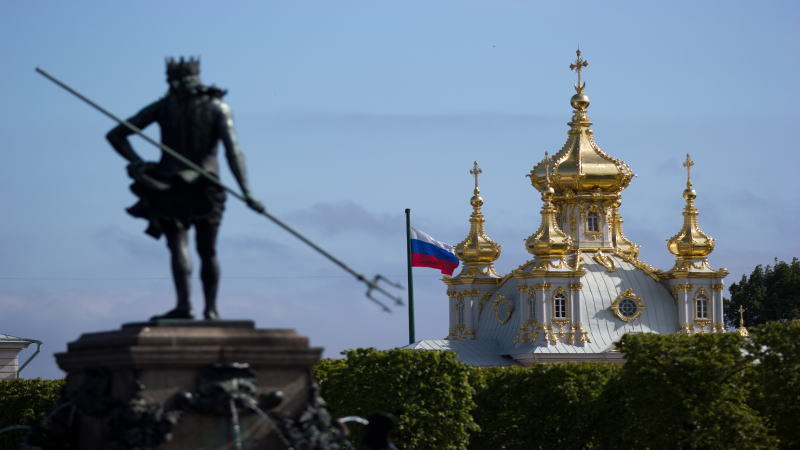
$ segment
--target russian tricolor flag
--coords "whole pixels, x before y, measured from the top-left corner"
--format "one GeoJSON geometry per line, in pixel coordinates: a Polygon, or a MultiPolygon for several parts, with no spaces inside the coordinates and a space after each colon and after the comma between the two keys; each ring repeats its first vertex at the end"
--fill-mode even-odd
{"type": "Polygon", "coordinates": [[[412,267],[427,267],[440,269],[441,273],[448,275],[452,275],[455,269],[459,264],[459,260],[455,255],[453,246],[436,240],[426,233],[411,227],[410,234],[412,267]]]}

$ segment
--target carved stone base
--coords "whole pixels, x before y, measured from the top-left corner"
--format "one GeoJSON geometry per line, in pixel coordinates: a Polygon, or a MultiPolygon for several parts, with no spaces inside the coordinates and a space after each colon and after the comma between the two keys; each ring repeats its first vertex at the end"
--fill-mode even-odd
{"type": "Polygon", "coordinates": [[[72,441],[73,448],[92,449],[158,448],[163,449],[233,449],[234,436],[238,434],[244,448],[286,448],[273,420],[265,419],[243,406],[249,402],[270,408],[263,403],[253,403],[252,399],[268,399],[267,393],[282,391],[284,399],[271,412],[295,418],[313,399],[310,369],[320,358],[322,348],[310,348],[307,338],[287,329],[255,329],[252,321],[217,321],[161,320],[155,322],[124,324],[120,330],[85,334],[68,345],[68,352],[56,354],[58,365],[68,374],[65,399],[69,399],[75,420],[63,436],[72,441]],[[236,433],[231,413],[231,396],[235,397],[239,428],[236,433]]]}

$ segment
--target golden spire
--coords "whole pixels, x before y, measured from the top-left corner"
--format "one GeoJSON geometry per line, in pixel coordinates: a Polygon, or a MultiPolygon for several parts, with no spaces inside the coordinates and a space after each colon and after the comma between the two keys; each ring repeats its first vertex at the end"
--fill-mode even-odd
{"type": "Polygon", "coordinates": [[[456,256],[465,264],[457,277],[467,276],[472,277],[478,276],[499,277],[493,266],[493,262],[500,256],[501,246],[493,241],[486,234],[484,230],[485,219],[481,211],[483,200],[480,196],[480,191],[478,183],[478,177],[483,171],[475,160],[472,171],[468,172],[474,176],[474,186],[473,195],[470,200],[473,210],[470,219],[470,231],[468,236],[455,247],[456,256]]]}
{"type": "Polygon", "coordinates": [[[691,168],[694,164],[688,153],[683,165],[687,170],[687,178],[686,189],[682,192],[686,202],[683,213],[684,219],[682,228],[678,233],[668,240],[667,249],[677,257],[673,271],[687,271],[694,265],[698,269],[696,262],[708,269],[706,257],[714,250],[714,239],[710,237],[701,230],[697,222],[698,211],[695,206],[694,201],[697,195],[691,183],[691,168]]]}
{"type": "MultiPolygon", "coordinates": [[[[593,196],[600,194],[615,195],[627,186],[634,175],[629,166],[605,153],[594,140],[593,131],[589,128],[592,124],[586,111],[590,103],[589,97],[584,93],[586,84],[582,77],[582,70],[589,65],[582,57],[581,50],[576,50],[576,61],[570,64],[570,69],[577,71],[578,82],[574,87],[577,93],[569,99],[573,109],[572,120],[568,123],[570,127],[566,143],[553,158],[551,166],[552,178],[552,186],[559,197],[566,193],[593,196]]],[[[531,184],[540,191],[544,188],[545,162],[541,161],[530,171],[531,184]]]]}
{"type": "Polygon", "coordinates": [[[555,193],[551,185],[549,170],[551,159],[546,151],[545,154],[545,185],[542,190],[542,197],[543,205],[541,211],[541,224],[537,232],[526,239],[526,247],[529,252],[534,255],[545,261],[549,261],[550,259],[563,257],[570,249],[572,245],[572,239],[558,227],[556,218],[557,210],[551,201],[555,193]]]}
{"type": "Polygon", "coordinates": [[[742,336],[749,336],[749,331],[745,328],[743,314],[745,310],[741,304],[738,310],[738,311],[740,315],[740,320],[739,327],[736,332],[742,336]]]}

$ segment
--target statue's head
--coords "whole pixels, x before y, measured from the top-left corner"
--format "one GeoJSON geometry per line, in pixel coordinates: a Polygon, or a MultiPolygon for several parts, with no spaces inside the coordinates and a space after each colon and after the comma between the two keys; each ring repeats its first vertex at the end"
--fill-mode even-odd
{"type": "Polygon", "coordinates": [[[190,85],[197,84],[201,81],[199,77],[200,71],[200,59],[191,57],[188,60],[183,57],[179,59],[171,58],[167,58],[166,63],[166,67],[167,81],[173,89],[177,88],[182,85],[190,85]]]}

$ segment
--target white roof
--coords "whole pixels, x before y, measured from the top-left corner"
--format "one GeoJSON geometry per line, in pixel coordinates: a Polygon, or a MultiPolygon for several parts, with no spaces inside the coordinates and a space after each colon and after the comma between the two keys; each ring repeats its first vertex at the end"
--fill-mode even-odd
{"type": "Polygon", "coordinates": [[[452,351],[457,354],[456,359],[462,362],[475,366],[507,366],[518,365],[514,360],[509,357],[500,355],[497,349],[486,345],[484,341],[470,340],[450,340],[443,339],[439,340],[421,340],[403,347],[405,349],[447,351],[452,351]]]}

